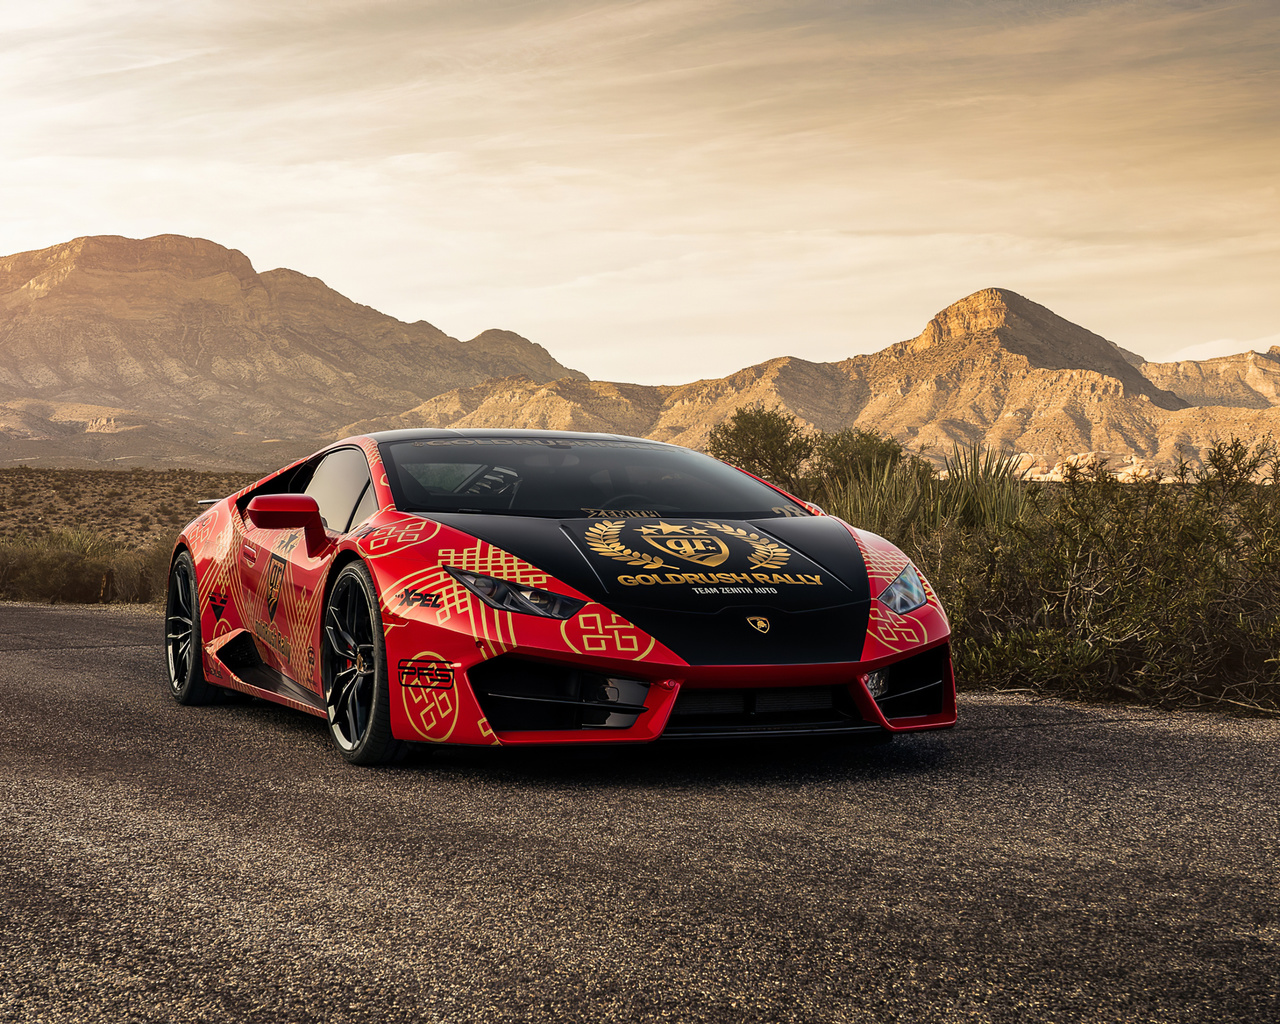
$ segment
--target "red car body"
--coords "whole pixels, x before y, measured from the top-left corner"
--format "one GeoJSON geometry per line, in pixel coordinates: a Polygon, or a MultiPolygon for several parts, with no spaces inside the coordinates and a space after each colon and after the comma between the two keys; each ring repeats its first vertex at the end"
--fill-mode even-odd
{"type": "MultiPolygon", "coordinates": [[[[377,601],[370,614],[385,648],[375,681],[390,734],[384,753],[397,743],[498,745],[650,742],[665,737],[840,735],[868,738],[954,725],[956,717],[947,617],[922,575],[923,604],[900,614],[880,599],[911,564],[897,548],[773,487],[776,519],[741,521],[681,517],[656,510],[586,509],[569,518],[409,511],[384,458],[387,444],[499,443],[499,437],[536,453],[539,445],[658,445],[642,439],[547,432],[436,431],[394,432],[346,439],[212,505],[183,530],[176,544],[168,636],[171,684],[181,700],[179,675],[284,704],[335,721],[335,678],[371,666],[378,644],[351,641],[346,659],[334,651],[346,642],[332,604],[335,579],[353,562],[365,567],[377,601]],[[339,451],[351,474],[367,467],[367,486],[348,523],[322,522],[312,498],[290,486],[339,451]],[[476,590],[497,580],[553,609],[558,618],[499,607],[476,590]],[[195,608],[185,612],[182,587],[195,591],[195,608]],[[186,553],[195,579],[179,574],[186,553]],[[197,620],[185,642],[182,622],[197,620]]],[[[342,600],[359,602],[355,587],[342,600]]]]}

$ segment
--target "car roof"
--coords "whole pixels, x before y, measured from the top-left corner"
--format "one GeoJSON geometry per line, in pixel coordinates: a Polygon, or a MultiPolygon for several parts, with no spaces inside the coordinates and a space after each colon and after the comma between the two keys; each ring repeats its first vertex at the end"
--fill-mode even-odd
{"type": "Polygon", "coordinates": [[[608,440],[680,447],[651,439],[618,434],[549,430],[489,428],[461,429],[447,428],[416,428],[373,432],[365,435],[380,443],[397,441],[447,438],[470,439],[501,438],[523,438],[567,441],[578,440],[608,440]]]}

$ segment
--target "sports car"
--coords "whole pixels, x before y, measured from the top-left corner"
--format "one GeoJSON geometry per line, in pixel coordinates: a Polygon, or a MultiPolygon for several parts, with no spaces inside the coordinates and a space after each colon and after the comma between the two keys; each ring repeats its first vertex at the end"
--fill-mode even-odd
{"type": "Polygon", "coordinates": [[[749,474],[689,449],[641,438],[547,431],[422,429],[381,432],[342,440],[211,505],[182,531],[174,549],[167,594],[165,648],[171,694],[182,704],[204,703],[235,690],[324,718],[343,758],[358,765],[393,761],[411,744],[597,744],[742,737],[841,736],[871,741],[955,724],[955,692],[946,615],[926,578],[897,548],[749,474]]]}

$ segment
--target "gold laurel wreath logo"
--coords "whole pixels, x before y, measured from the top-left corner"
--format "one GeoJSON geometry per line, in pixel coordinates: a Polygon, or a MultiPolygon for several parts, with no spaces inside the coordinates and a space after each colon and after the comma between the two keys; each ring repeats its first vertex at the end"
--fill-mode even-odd
{"type": "Polygon", "coordinates": [[[726,524],[707,521],[700,521],[698,525],[741,540],[749,544],[753,551],[747,561],[756,568],[767,569],[780,567],[788,561],[790,552],[780,544],[766,539],[755,533],[726,524]]]}
{"type": "Polygon", "coordinates": [[[588,528],[585,535],[587,546],[596,554],[623,562],[630,565],[654,569],[667,565],[661,557],[650,555],[627,547],[620,541],[620,534],[626,524],[625,520],[597,522],[588,528]]]}

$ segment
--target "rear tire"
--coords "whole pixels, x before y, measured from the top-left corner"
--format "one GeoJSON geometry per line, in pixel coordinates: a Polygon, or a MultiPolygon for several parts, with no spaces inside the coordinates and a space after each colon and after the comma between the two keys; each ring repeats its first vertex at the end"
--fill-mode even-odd
{"type": "Polygon", "coordinates": [[[345,760],[352,764],[374,765],[396,760],[404,753],[405,744],[391,736],[390,705],[383,626],[376,592],[371,575],[362,562],[351,562],[338,573],[326,602],[322,643],[322,676],[331,736],[345,760]]]}
{"type": "Polygon", "coordinates": [[[216,698],[216,688],[206,682],[203,670],[198,593],[195,568],[189,553],[184,550],[175,559],[170,573],[166,603],[165,646],[170,693],[178,703],[190,706],[210,703],[216,698]]]}

